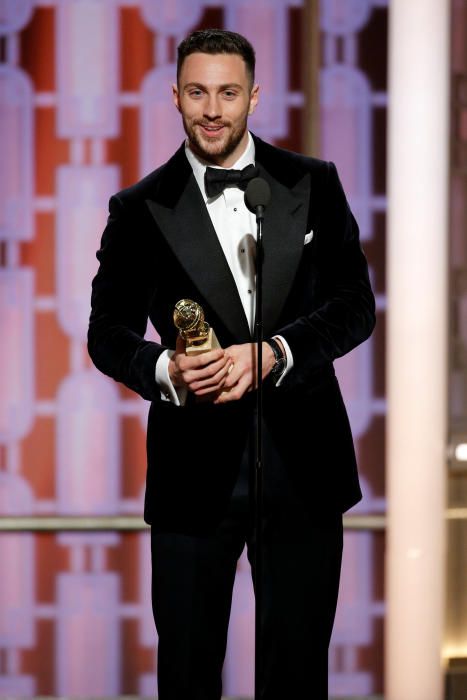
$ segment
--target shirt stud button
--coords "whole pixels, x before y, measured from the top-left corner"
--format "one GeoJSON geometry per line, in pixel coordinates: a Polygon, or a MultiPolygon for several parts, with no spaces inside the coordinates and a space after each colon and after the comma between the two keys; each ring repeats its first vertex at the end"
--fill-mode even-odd
{"type": "Polygon", "coordinates": [[[237,212],[237,208],[235,206],[233,210],[235,212],[237,212]]]}

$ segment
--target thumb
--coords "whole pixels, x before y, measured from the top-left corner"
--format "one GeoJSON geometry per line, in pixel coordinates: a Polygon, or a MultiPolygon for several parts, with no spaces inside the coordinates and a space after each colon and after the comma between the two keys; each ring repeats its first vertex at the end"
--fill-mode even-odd
{"type": "Polygon", "coordinates": [[[185,342],[181,336],[177,334],[176,345],[176,352],[177,354],[181,354],[185,353],[185,342]]]}

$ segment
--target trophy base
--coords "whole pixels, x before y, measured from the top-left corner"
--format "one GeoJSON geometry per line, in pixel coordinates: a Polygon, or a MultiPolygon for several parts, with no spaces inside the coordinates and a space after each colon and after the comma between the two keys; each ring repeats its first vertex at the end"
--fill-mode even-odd
{"type": "Polygon", "coordinates": [[[211,350],[217,349],[221,347],[217,338],[212,328],[210,327],[206,338],[199,342],[191,340],[187,342],[185,350],[186,355],[193,356],[207,352],[211,350]]]}

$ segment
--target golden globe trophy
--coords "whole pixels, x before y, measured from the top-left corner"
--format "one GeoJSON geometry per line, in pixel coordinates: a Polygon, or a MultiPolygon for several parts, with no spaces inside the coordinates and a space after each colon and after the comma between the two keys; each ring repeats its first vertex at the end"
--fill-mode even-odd
{"type": "Polygon", "coordinates": [[[220,347],[220,345],[214,331],[204,319],[204,312],[202,308],[198,303],[188,299],[181,299],[175,306],[173,317],[174,323],[186,345],[185,350],[186,354],[191,356],[206,352],[220,347]]]}

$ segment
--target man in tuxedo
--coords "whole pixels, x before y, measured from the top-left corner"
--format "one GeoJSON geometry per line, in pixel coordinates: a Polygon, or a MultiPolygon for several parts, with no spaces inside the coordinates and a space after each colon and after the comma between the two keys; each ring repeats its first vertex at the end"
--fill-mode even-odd
{"type": "Polygon", "coordinates": [[[151,524],[154,616],[159,636],[158,677],[160,700],[220,700],[222,690],[221,677],[236,564],[245,544],[253,568],[256,541],[252,503],[252,430],[255,423],[256,370],[253,337],[255,306],[255,217],[244,205],[244,190],[251,176],[260,175],[272,189],[264,220],[264,342],[263,346],[264,422],[263,614],[261,622],[264,658],[261,680],[261,700],[293,698],[327,699],[327,653],[335,611],[342,551],[342,513],[361,498],[350,429],[332,363],[367,338],[374,327],[374,300],[356,226],[333,164],[277,149],[249,133],[246,121],[258,103],[259,87],[254,81],[255,55],[250,43],[238,34],[217,30],[193,32],[178,48],[177,84],[172,89],[188,138],[170,160],[141,181],[111,198],[109,218],[97,256],[101,264],[94,280],[88,348],[96,367],[150,401],[147,440],[148,466],[144,518],[151,524]],[[187,357],[172,320],[174,305],[184,297],[200,303],[223,348],[187,357]],[[160,334],[160,344],[144,339],[148,318],[160,334]]]}

